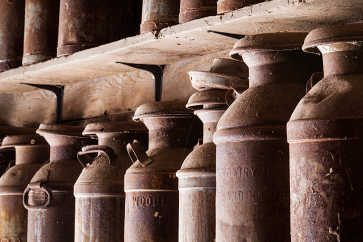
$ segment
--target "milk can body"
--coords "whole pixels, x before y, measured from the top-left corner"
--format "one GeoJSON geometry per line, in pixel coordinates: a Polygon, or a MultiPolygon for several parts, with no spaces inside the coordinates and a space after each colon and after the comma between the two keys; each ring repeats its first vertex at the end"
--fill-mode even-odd
{"type": "Polygon", "coordinates": [[[303,48],[306,51],[318,53],[318,48],[323,55],[324,77],[306,95],[297,106],[289,122],[287,129],[288,139],[290,146],[291,230],[291,237],[293,241],[300,242],[304,241],[329,242],[362,241],[363,211],[363,186],[361,172],[363,166],[361,160],[362,155],[363,135],[362,117],[363,99],[361,95],[363,88],[362,84],[363,72],[361,67],[363,62],[362,35],[362,24],[350,24],[324,28],[314,30],[307,36],[303,48]]]}
{"type": "Polygon", "coordinates": [[[146,104],[139,107],[136,111],[134,119],[140,120],[145,124],[149,131],[149,150],[144,154],[137,141],[128,145],[128,151],[134,163],[127,171],[125,177],[125,191],[126,195],[125,216],[125,241],[130,242],[153,241],[163,242],[178,240],[178,183],[175,173],[180,167],[187,154],[189,153],[193,144],[193,139],[192,124],[194,119],[192,114],[183,107],[166,102],[146,104]]]}
{"type": "Polygon", "coordinates": [[[231,53],[232,57],[239,53],[249,68],[249,88],[240,95],[225,112],[218,123],[214,141],[216,145],[216,179],[217,183],[216,202],[216,242],[223,242],[252,241],[256,242],[279,241],[283,242],[290,241],[289,216],[289,169],[288,146],[286,139],[286,124],[298,101],[305,95],[306,83],[314,71],[320,68],[319,58],[313,55],[304,53],[299,49],[306,34],[294,33],[281,33],[279,34],[264,34],[253,36],[247,36],[236,43],[231,53]]]}

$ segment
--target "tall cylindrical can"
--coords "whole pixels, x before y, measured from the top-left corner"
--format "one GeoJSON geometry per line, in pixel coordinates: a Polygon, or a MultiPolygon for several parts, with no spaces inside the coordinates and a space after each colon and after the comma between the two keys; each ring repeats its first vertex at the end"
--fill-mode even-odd
{"type": "Polygon", "coordinates": [[[179,19],[179,23],[183,23],[188,22],[192,20],[202,18],[208,16],[216,15],[217,11],[217,7],[216,0],[180,0],[180,8],[179,19]]]}
{"type": "Polygon", "coordinates": [[[266,0],[218,0],[217,5],[217,10],[218,14],[222,14],[235,10],[251,5],[263,2],[266,0]]]}
{"type": "Polygon", "coordinates": [[[162,30],[160,29],[173,25],[178,24],[178,17],[180,5],[180,0],[143,0],[142,13],[142,22],[140,28],[140,32],[143,33],[162,30]]]}
{"type": "Polygon", "coordinates": [[[36,132],[41,135],[46,139],[50,146],[50,163],[42,166],[34,176],[24,192],[23,196],[24,204],[28,211],[28,227],[27,242],[74,242],[75,203],[73,193],[73,186],[81,172],[82,168],[77,159],[77,154],[81,147],[87,145],[88,139],[81,136],[82,127],[66,125],[46,125],[42,124],[36,132]]]}
{"type": "Polygon", "coordinates": [[[286,242],[290,241],[289,190],[289,167],[288,144],[286,140],[286,124],[300,98],[304,96],[306,89],[306,83],[314,71],[319,70],[321,65],[318,58],[311,54],[305,54],[300,49],[306,34],[302,33],[276,33],[247,36],[236,43],[231,53],[232,57],[239,53],[249,68],[249,88],[236,99],[223,115],[218,123],[214,139],[216,147],[216,241],[221,242],[260,241],[258,242],[275,241],[286,242]]]}
{"type": "Polygon", "coordinates": [[[126,195],[125,214],[125,242],[133,242],[154,241],[163,242],[178,241],[178,184],[176,176],[176,172],[191,149],[193,143],[191,139],[194,133],[192,123],[194,119],[193,115],[181,105],[165,102],[159,102],[159,103],[145,104],[139,107],[136,111],[134,118],[136,120],[140,120],[145,124],[149,131],[149,148],[146,154],[137,141],[127,146],[130,157],[134,163],[126,172],[125,179],[125,191],[126,195]]]}
{"type": "Polygon", "coordinates": [[[363,154],[363,95],[363,72],[362,68],[363,62],[363,23],[340,25],[313,30],[306,38],[302,49],[318,53],[318,48],[323,56],[324,78],[314,85],[297,106],[287,126],[287,133],[290,146],[291,230],[291,241],[302,242],[314,241],[319,242],[328,242],[363,241],[363,192],[363,182],[361,172],[363,165],[361,158],[363,154]]]}
{"type": "Polygon", "coordinates": [[[83,135],[98,136],[98,145],[84,147],[82,152],[78,153],[80,161],[82,161],[81,156],[92,153],[102,153],[95,159],[85,166],[74,187],[74,193],[76,200],[75,241],[78,242],[91,241],[114,242],[122,242],[124,239],[124,216],[125,208],[124,181],[124,176],[126,169],[130,166],[130,162],[126,148],[127,143],[131,142],[135,139],[145,141],[147,136],[146,128],[142,124],[131,121],[119,121],[121,122],[109,121],[111,122],[92,123],[86,126],[83,135]]]}
{"type": "Polygon", "coordinates": [[[242,62],[224,58],[219,58],[213,61],[213,65],[210,71],[190,71],[189,75],[194,87],[199,91],[191,96],[187,104],[187,108],[194,110],[194,114],[198,116],[203,123],[203,144],[196,146],[194,150],[185,159],[181,168],[177,173],[179,192],[179,242],[209,242],[215,240],[215,205],[216,181],[215,166],[216,168],[215,152],[216,148],[213,142],[213,136],[216,129],[217,122],[226,109],[228,100],[226,97],[229,93],[229,90],[216,89],[212,87],[220,87],[226,89],[226,84],[241,82],[237,85],[246,89],[248,86],[248,67],[242,62]]]}
{"type": "Polygon", "coordinates": [[[59,0],[47,1],[49,0],[25,0],[25,17],[24,36],[23,65],[28,65],[44,61],[56,57],[57,42],[58,34],[59,10],[59,0]]]}
{"type": "Polygon", "coordinates": [[[8,136],[3,140],[1,148],[4,149],[15,149],[16,160],[15,165],[8,170],[0,179],[0,241],[27,241],[27,211],[23,205],[23,192],[26,187],[37,170],[41,167],[44,162],[48,161],[49,157],[49,147],[45,140],[41,136],[35,135],[19,135],[15,136],[8,136]]]}
{"type": "Polygon", "coordinates": [[[131,30],[136,28],[135,23],[136,19],[129,19],[130,14],[129,9],[133,1],[129,0],[125,1],[113,0],[104,1],[92,0],[60,0],[59,28],[57,56],[70,55],[78,51],[96,46],[121,39],[122,37],[126,37],[131,30]]]}
{"type": "Polygon", "coordinates": [[[23,45],[24,25],[25,0],[15,0],[11,1],[5,0],[1,0],[0,3],[0,43],[1,46],[0,51],[0,72],[13,68],[20,66],[21,64],[23,45]]]}

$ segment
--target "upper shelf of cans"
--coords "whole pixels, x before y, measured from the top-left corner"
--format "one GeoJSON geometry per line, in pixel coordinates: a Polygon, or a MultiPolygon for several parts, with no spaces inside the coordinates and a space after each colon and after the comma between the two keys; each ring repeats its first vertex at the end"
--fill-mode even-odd
{"type": "Polygon", "coordinates": [[[314,28],[329,24],[358,21],[363,14],[363,1],[359,0],[280,0],[264,1],[232,11],[224,8],[223,4],[230,2],[240,3],[245,1],[219,0],[219,15],[215,7],[205,6],[196,12],[193,4],[209,1],[181,0],[180,6],[177,0],[162,1],[156,0],[144,1],[141,18],[141,6],[132,5],[135,1],[91,1],[95,3],[82,6],[82,1],[60,0],[59,6],[48,1],[39,1],[25,0],[5,1],[0,0],[0,33],[0,70],[0,93],[24,92],[33,88],[20,83],[36,83],[65,85],[112,75],[133,70],[119,62],[150,64],[167,64],[184,59],[231,49],[236,39],[210,32],[208,30],[238,34],[254,34],[286,31],[307,32],[314,28]],[[174,5],[166,8],[161,2],[174,5]],[[136,34],[141,30],[142,34],[130,37],[136,34]]]}

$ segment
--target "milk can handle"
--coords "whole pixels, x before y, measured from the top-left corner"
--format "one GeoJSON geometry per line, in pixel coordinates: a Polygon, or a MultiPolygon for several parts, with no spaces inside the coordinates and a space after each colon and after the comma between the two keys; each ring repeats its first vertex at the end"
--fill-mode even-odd
{"type": "Polygon", "coordinates": [[[91,163],[91,160],[86,160],[81,157],[90,154],[96,154],[94,153],[102,154],[108,159],[109,163],[109,165],[112,165],[112,161],[114,157],[114,153],[112,149],[110,147],[102,145],[90,145],[82,148],[82,151],[78,152],[77,154],[77,158],[80,163],[84,168],[86,167],[88,163],[91,163]]]}
{"type": "Polygon", "coordinates": [[[139,141],[135,140],[131,143],[127,144],[126,148],[130,158],[133,163],[138,162],[144,167],[145,167],[152,163],[152,161],[145,152],[143,147],[142,146],[139,141]]]}
{"type": "Polygon", "coordinates": [[[43,209],[44,209],[50,206],[52,199],[52,194],[50,190],[47,186],[46,183],[40,182],[29,183],[23,194],[23,204],[26,209],[38,208],[43,209]],[[29,205],[28,200],[29,202],[29,193],[31,189],[35,190],[39,190],[43,192],[47,195],[47,198],[45,203],[41,205],[29,205]]]}

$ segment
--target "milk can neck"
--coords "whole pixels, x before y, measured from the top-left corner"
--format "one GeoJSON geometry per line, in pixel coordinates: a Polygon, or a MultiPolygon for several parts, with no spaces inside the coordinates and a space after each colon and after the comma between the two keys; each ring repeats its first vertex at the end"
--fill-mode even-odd
{"type": "Polygon", "coordinates": [[[126,146],[127,144],[125,134],[119,133],[108,133],[106,134],[98,134],[98,144],[100,145],[104,145],[109,147],[112,148],[113,151],[118,157],[123,156],[127,156],[126,146]]]}
{"type": "Polygon", "coordinates": [[[217,122],[208,122],[203,124],[203,143],[213,143],[213,136],[216,130],[217,124],[217,122]]]}
{"type": "Polygon", "coordinates": [[[324,76],[326,77],[330,76],[339,75],[360,74],[363,73],[363,46],[350,46],[352,45],[342,43],[338,44],[337,43],[329,45],[319,46],[319,50],[320,50],[323,56],[323,60],[324,76]]]}
{"type": "Polygon", "coordinates": [[[48,160],[49,160],[49,146],[45,145],[41,145],[43,146],[19,146],[15,147],[15,151],[16,165],[25,164],[40,164],[48,160]]]}
{"type": "Polygon", "coordinates": [[[191,122],[192,118],[181,118],[183,117],[175,118],[166,117],[160,118],[155,117],[153,118],[144,118],[143,121],[148,129],[149,131],[149,150],[158,149],[163,149],[181,147],[187,147],[187,142],[191,135],[191,122]]]}
{"type": "Polygon", "coordinates": [[[78,151],[80,151],[82,147],[82,137],[74,136],[52,135],[46,135],[43,137],[45,137],[50,146],[50,159],[51,161],[72,160],[76,160],[78,151]]]}
{"type": "Polygon", "coordinates": [[[311,68],[313,63],[309,63],[309,59],[309,55],[305,54],[301,51],[289,50],[283,51],[271,51],[247,52],[242,54],[243,59],[249,68],[249,87],[253,87],[270,84],[299,82],[303,82],[309,79],[312,72],[311,68]]]}

